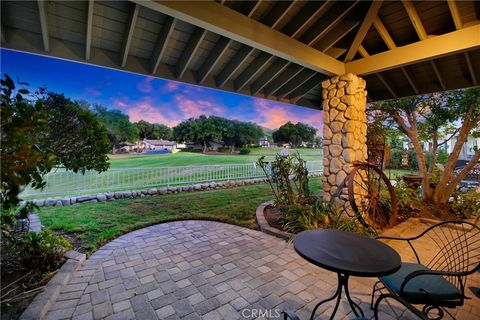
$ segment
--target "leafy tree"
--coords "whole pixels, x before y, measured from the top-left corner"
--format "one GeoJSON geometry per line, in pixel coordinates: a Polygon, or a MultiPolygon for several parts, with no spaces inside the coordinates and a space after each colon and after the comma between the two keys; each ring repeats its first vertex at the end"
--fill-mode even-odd
{"type": "Polygon", "coordinates": [[[454,169],[462,148],[469,135],[478,132],[480,120],[480,88],[471,88],[437,94],[398,99],[372,104],[369,108],[376,117],[396,125],[401,132],[408,136],[415,150],[419,169],[423,178],[422,185],[424,201],[440,204],[445,204],[460,182],[480,159],[480,150],[476,150],[475,154],[468,164],[457,174],[453,174],[454,169]],[[453,151],[435,187],[430,185],[432,173],[438,156],[438,147],[455,136],[457,138],[453,151]],[[432,141],[432,156],[428,165],[425,152],[422,148],[421,141],[432,141]]]}
{"type": "Polygon", "coordinates": [[[264,134],[263,130],[257,125],[252,123],[235,120],[231,120],[216,116],[207,117],[203,115],[198,118],[191,118],[179,124],[173,128],[173,135],[178,142],[189,141],[201,144],[204,152],[207,150],[208,142],[214,140],[222,140],[226,146],[229,146],[232,152],[236,148],[240,148],[247,145],[259,143],[257,142],[264,134]]]}
{"type": "Polygon", "coordinates": [[[158,139],[171,140],[173,137],[172,129],[165,125],[164,124],[150,123],[141,119],[140,121],[133,124],[137,127],[139,138],[142,139],[158,139]]]}
{"type": "MultiPolygon", "coordinates": [[[[35,188],[42,188],[45,184],[43,176],[57,166],[63,166],[67,169],[82,172],[89,169],[104,171],[109,167],[108,159],[106,155],[108,148],[106,130],[90,112],[81,108],[75,103],[65,98],[61,95],[41,91],[40,96],[31,101],[29,91],[23,88],[16,91],[15,85],[9,76],[5,74],[1,81],[1,165],[1,193],[2,209],[9,210],[15,208],[19,202],[19,196],[22,187],[30,184],[35,188]]],[[[4,217],[2,212],[2,227],[4,217]]]]}
{"type": "Polygon", "coordinates": [[[129,121],[129,117],[120,110],[111,110],[101,105],[98,104],[93,106],[93,110],[96,115],[106,128],[108,132],[108,136],[112,150],[113,154],[115,150],[114,148],[118,143],[127,141],[134,142],[139,139],[138,128],[129,121]]]}
{"type": "Polygon", "coordinates": [[[287,142],[291,144],[296,147],[300,146],[304,142],[313,142],[315,138],[316,129],[306,124],[299,122],[296,124],[294,124],[289,121],[283,125],[277,130],[272,133],[272,135],[274,142],[287,142]]]}
{"type": "Polygon", "coordinates": [[[218,128],[215,124],[215,119],[211,117],[207,117],[204,115],[202,115],[198,118],[191,118],[185,121],[173,128],[173,135],[177,141],[189,141],[203,145],[203,152],[207,151],[209,145],[209,141],[216,140],[221,138],[221,133],[218,128]]]}

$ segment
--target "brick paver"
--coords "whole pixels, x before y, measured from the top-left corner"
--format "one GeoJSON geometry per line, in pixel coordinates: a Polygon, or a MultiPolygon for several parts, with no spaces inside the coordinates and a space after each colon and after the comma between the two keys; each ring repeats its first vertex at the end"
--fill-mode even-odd
{"type": "MultiPolygon", "coordinates": [[[[276,318],[275,310],[294,309],[302,319],[307,319],[316,302],[330,296],[337,284],[336,274],[311,265],[296,254],[291,245],[280,239],[256,231],[222,223],[203,221],[182,221],[156,225],[127,234],[105,245],[92,255],[70,281],[48,313],[46,319],[232,319],[263,319],[269,316],[254,314],[255,310],[270,310],[270,318],[276,318]]],[[[368,318],[373,317],[368,305],[374,279],[351,278],[350,289],[353,299],[362,307],[368,318]]],[[[460,319],[478,319],[480,315],[479,299],[466,300],[465,306],[456,310],[460,319]]],[[[428,226],[416,224],[408,228],[400,228],[390,231],[403,236],[417,233],[428,226]]],[[[336,319],[352,319],[352,314],[346,303],[342,301],[336,319]]],[[[327,303],[318,310],[318,319],[327,319],[333,308],[333,303],[327,303]]],[[[480,286],[480,276],[474,274],[467,285],[480,286]]],[[[407,247],[397,247],[400,253],[407,252],[407,247]]],[[[391,315],[383,314],[384,319],[392,319],[391,315]]],[[[423,247],[428,251],[428,244],[423,247]]]]}

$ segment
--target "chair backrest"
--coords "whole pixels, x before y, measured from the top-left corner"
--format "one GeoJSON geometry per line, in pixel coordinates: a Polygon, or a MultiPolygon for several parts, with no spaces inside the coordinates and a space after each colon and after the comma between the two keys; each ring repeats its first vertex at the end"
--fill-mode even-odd
{"type": "Polygon", "coordinates": [[[467,275],[472,273],[480,269],[480,227],[472,223],[465,221],[445,221],[432,226],[419,235],[418,239],[427,238],[430,248],[430,259],[426,266],[433,270],[460,273],[461,277],[455,276],[446,276],[445,278],[463,292],[464,283],[463,278],[467,275]]]}

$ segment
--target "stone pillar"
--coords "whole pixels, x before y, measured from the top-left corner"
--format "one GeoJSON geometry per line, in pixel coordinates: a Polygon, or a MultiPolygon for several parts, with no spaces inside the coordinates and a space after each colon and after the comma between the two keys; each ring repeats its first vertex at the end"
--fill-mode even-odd
{"type": "Polygon", "coordinates": [[[334,77],[322,83],[323,93],[324,127],[324,175],[323,179],[324,201],[329,202],[335,197],[334,201],[341,207],[349,208],[347,187],[344,182],[351,170],[353,163],[367,160],[366,132],[367,134],[366,101],[367,91],[365,90],[366,82],[358,76],[349,73],[344,75],[334,77]]]}

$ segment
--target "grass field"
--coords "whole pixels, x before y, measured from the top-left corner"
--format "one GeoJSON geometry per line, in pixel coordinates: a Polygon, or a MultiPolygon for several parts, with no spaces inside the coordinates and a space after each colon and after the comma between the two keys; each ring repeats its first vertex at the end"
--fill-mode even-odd
{"type": "MultiPolygon", "coordinates": [[[[273,159],[276,153],[280,152],[281,148],[253,148],[251,154],[247,155],[232,155],[227,153],[219,155],[211,155],[199,153],[185,152],[180,152],[173,154],[149,155],[110,155],[111,168],[128,168],[151,167],[179,166],[198,165],[233,164],[253,163],[257,161],[260,156],[265,156],[269,159],[273,159]]],[[[305,160],[314,160],[318,161],[323,159],[323,154],[322,149],[290,149],[291,152],[297,151],[302,155],[305,160]]]]}
{"type": "MultiPolygon", "coordinates": [[[[206,219],[229,223],[250,228],[255,228],[254,216],[256,207],[261,203],[272,199],[273,195],[267,184],[261,184],[229,189],[188,193],[171,194],[139,199],[127,199],[66,207],[40,207],[39,214],[42,224],[65,235],[72,240],[76,249],[84,252],[91,253],[102,244],[123,234],[146,226],[167,221],[186,219],[206,219]]],[[[321,194],[321,178],[313,178],[310,183],[312,192],[316,194],[321,194]]]]}

